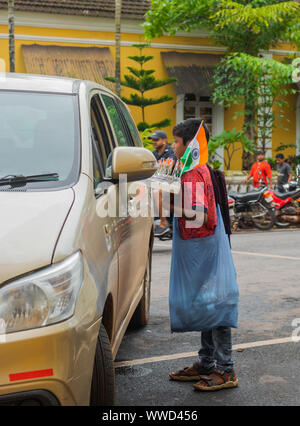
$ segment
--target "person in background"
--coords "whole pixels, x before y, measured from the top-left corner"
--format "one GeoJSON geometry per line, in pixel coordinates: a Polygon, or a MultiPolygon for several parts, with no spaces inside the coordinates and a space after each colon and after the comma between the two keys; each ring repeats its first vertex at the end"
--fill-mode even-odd
{"type": "MultiPolygon", "coordinates": [[[[168,141],[167,134],[163,131],[158,130],[154,132],[148,139],[153,141],[152,142],[154,149],[153,153],[158,163],[161,161],[166,160],[170,158],[176,163],[177,159],[172,148],[169,146],[168,141]]],[[[170,230],[168,219],[163,215],[162,202],[162,195],[161,191],[154,191],[154,198],[157,205],[160,219],[160,225],[156,225],[154,233],[155,236],[160,237],[168,233],[170,230]]]]}
{"type": "Polygon", "coordinates": [[[284,185],[288,183],[292,180],[292,170],[289,164],[286,162],[283,154],[280,153],[276,155],[276,163],[277,163],[276,167],[278,174],[277,187],[278,191],[283,192],[284,192],[283,184],[284,185]]]}
{"type": "Polygon", "coordinates": [[[263,185],[269,186],[269,188],[272,189],[272,176],[271,167],[267,161],[265,161],[265,156],[263,151],[262,150],[258,150],[256,154],[257,154],[257,161],[253,164],[251,169],[250,172],[247,177],[244,181],[244,183],[247,183],[252,177],[253,179],[253,186],[256,188],[263,185]],[[269,185],[268,184],[269,181],[269,185]]]}

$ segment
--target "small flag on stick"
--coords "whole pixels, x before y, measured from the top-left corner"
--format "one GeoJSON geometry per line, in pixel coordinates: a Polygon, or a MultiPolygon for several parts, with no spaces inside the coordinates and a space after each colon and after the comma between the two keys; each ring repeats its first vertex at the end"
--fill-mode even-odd
{"type": "Polygon", "coordinates": [[[182,174],[207,163],[208,161],[208,147],[206,135],[205,130],[203,124],[203,120],[195,136],[188,146],[181,160],[183,167],[182,174]]]}

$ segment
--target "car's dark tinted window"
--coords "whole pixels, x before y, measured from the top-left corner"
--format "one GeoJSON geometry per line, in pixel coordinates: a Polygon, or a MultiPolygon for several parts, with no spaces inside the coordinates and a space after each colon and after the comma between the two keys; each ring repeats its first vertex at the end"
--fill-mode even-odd
{"type": "Polygon", "coordinates": [[[116,137],[117,143],[120,146],[133,146],[133,142],[124,122],[123,123],[122,117],[119,112],[116,103],[112,97],[105,95],[101,95],[106,108],[109,117],[116,137]]]}
{"type": "Polygon", "coordinates": [[[133,120],[129,112],[126,107],[122,102],[118,102],[118,104],[126,122],[128,126],[132,139],[134,142],[135,146],[143,146],[141,141],[139,133],[133,120]]]}
{"type": "Polygon", "coordinates": [[[55,189],[74,185],[77,181],[79,175],[80,161],[80,122],[77,96],[66,94],[50,94],[31,92],[0,91],[0,177],[8,175],[30,175],[52,173],[59,173],[59,181],[38,182],[28,183],[25,189],[32,190],[55,189]]]}
{"type": "Polygon", "coordinates": [[[91,101],[91,131],[93,150],[94,183],[94,188],[96,189],[98,185],[103,179],[103,177],[111,178],[111,163],[113,146],[108,135],[108,129],[104,119],[103,112],[99,97],[98,95],[94,95],[91,101]]]}

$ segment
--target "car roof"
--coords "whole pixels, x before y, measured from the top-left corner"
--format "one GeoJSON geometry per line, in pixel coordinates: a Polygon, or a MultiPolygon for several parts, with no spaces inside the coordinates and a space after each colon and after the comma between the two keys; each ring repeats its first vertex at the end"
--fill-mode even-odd
{"type": "Polygon", "coordinates": [[[50,76],[34,74],[6,73],[0,73],[0,90],[34,91],[35,92],[62,93],[73,94],[78,93],[80,84],[84,84],[87,89],[98,88],[112,94],[112,92],[106,88],[96,83],[85,80],[54,76],[50,76]]]}

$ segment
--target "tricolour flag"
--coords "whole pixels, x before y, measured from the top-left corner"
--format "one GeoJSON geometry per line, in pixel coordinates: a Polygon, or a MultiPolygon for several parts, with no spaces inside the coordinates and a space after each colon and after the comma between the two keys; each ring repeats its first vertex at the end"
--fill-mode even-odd
{"type": "Polygon", "coordinates": [[[206,135],[205,130],[203,124],[203,120],[195,136],[188,146],[181,160],[182,166],[183,166],[182,173],[185,173],[195,168],[203,165],[208,162],[208,147],[206,135]]]}

